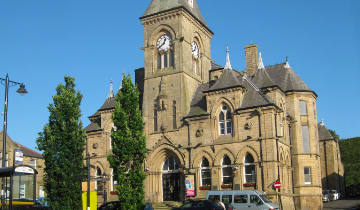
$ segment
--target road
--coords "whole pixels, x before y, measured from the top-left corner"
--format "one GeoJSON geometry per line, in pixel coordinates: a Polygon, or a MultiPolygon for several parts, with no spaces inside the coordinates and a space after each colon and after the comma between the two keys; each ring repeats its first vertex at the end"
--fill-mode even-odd
{"type": "Polygon", "coordinates": [[[349,199],[333,201],[326,203],[324,203],[324,210],[360,210],[360,198],[356,199],[349,199]]]}

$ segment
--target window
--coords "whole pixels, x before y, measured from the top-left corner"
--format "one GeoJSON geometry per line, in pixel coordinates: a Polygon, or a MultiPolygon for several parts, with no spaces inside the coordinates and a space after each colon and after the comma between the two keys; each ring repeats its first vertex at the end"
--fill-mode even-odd
{"type": "Polygon", "coordinates": [[[222,195],[222,202],[224,203],[228,203],[226,204],[232,203],[232,195],[222,195]]]}
{"type": "Polygon", "coordinates": [[[304,167],[304,178],[305,182],[303,183],[308,184],[312,184],[312,180],[311,169],[310,167],[304,167]]]}
{"type": "Polygon", "coordinates": [[[209,200],[213,201],[220,200],[220,195],[209,195],[208,197],[208,201],[209,200]]]}
{"type": "Polygon", "coordinates": [[[219,114],[219,131],[220,135],[231,135],[232,133],[232,120],[231,113],[227,105],[223,104],[222,105],[221,110],[219,114]]]}
{"type": "Polygon", "coordinates": [[[110,136],[109,140],[109,144],[110,146],[109,147],[111,151],[112,149],[112,138],[110,136]]]}
{"type": "Polygon", "coordinates": [[[246,195],[234,195],[234,203],[247,203],[248,200],[248,196],[246,195]]]}
{"type": "Polygon", "coordinates": [[[177,127],[176,111],[176,101],[173,101],[173,129],[176,129],[177,127]]]}
{"type": "Polygon", "coordinates": [[[247,154],[244,161],[244,183],[256,183],[255,165],[253,157],[251,154],[247,153],[247,154]]]}
{"type": "Polygon", "coordinates": [[[307,115],[307,108],[306,101],[301,100],[299,101],[300,107],[300,115],[305,116],[307,115]]]}
{"type": "Polygon", "coordinates": [[[250,195],[250,203],[252,203],[259,204],[259,205],[263,204],[262,200],[256,195],[250,195]]]}
{"type": "Polygon", "coordinates": [[[172,67],[174,67],[174,51],[172,45],[172,38],[169,34],[165,33],[162,35],[161,35],[156,44],[157,46],[157,67],[158,69],[162,69],[172,67]]]}
{"type": "MultiPolygon", "coordinates": [[[[99,192],[103,191],[104,183],[101,181],[96,181],[95,184],[95,189],[99,192]]],[[[96,178],[101,178],[103,177],[101,169],[98,167],[96,171],[96,178]]]]}
{"type": "Polygon", "coordinates": [[[201,186],[211,186],[211,171],[208,159],[204,157],[202,160],[200,168],[201,170],[201,186]]]}
{"type": "Polygon", "coordinates": [[[302,128],[302,132],[303,148],[303,152],[306,153],[310,153],[310,145],[309,134],[309,130],[308,125],[303,125],[302,128]]]}
{"type": "Polygon", "coordinates": [[[179,164],[176,157],[175,156],[172,156],[168,157],[165,161],[163,165],[163,169],[162,167],[163,172],[177,172],[179,168],[179,164]]]}
{"type": "Polygon", "coordinates": [[[232,184],[232,172],[231,161],[229,157],[225,155],[222,162],[222,183],[223,185],[232,184]]]}
{"type": "Polygon", "coordinates": [[[158,114],[157,107],[158,106],[154,105],[154,130],[155,132],[158,131],[158,114]]]}
{"type": "Polygon", "coordinates": [[[29,165],[33,167],[35,170],[36,168],[36,160],[30,160],[30,161],[29,165]]]}

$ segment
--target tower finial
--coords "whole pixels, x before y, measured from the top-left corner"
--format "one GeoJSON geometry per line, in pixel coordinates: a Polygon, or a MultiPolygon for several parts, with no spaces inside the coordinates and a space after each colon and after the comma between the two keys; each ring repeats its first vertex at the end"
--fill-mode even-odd
{"type": "Polygon", "coordinates": [[[263,63],[261,52],[259,52],[258,65],[258,69],[265,69],[265,67],[263,63]]]}
{"type": "Polygon", "coordinates": [[[321,126],[325,126],[324,119],[322,119],[320,124],[321,126]]]}
{"type": "Polygon", "coordinates": [[[232,70],[232,67],[230,61],[229,50],[230,52],[229,47],[227,47],[226,54],[226,63],[224,69],[225,70],[232,70]]]}
{"type": "Polygon", "coordinates": [[[108,96],[108,98],[113,98],[114,97],[113,88],[113,83],[111,78],[110,83],[110,90],[108,96]]]}
{"type": "Polygon", "coordinates": [[[286,56],[286,59],[285,68],[291,68],[289,64],[288,56],[286,56]]]}

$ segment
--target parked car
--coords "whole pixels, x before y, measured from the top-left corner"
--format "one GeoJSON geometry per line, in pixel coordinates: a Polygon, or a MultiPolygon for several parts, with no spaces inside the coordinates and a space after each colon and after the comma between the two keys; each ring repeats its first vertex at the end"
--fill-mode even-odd
{"type": "Polygon", "coordinates": [[[323,202],[329,202],[330,201],[329,196],[329,192],[325,190],[323,190],[322,194],[322,198],[323,202]]]}
{"type": "Polygon", "coordinates": [[[204,200],[191,200],[193,201],[189,201],[177,208],[173,208],[172,210],[184,210],[182,209],[191,210],[223,210],[223,207],[218,204],[214,201],[204,200]]]}
{"type": "Polygon", "coordinates": [[[214,200],[219,200],[225,204],[225,203],[229,203],[238,210],[244,209],[265,210],[273,209],[274,210],[278,210],[279,206],[273,203],[272,203],[265,198],[265,193],[261,191],[255,190],[232,190],[230,191],[208,191],[206,197],[206,199],[216,201],[214,200]]]}
{"type": "Polygon", "coordinates": [[[340,193],[335,190],[331,190],[330,193],[332,196],[333,200],[339,200],[340,198],[340,193]]]}
{"type": "Polygon", "coordinates": [[[108,202],[101,205],[98,209],[99,210],[116,210],[121,209],[121,205],[120,201],[110,201],[112,202],[108,202]]]}
{"type": "Polygon", "coordinates": [[[323,190],[323,195],[326,194],[328,198],[329,201],[333,201],[334,200],[334,196],[331,192],[330,190],[323,190]]]}

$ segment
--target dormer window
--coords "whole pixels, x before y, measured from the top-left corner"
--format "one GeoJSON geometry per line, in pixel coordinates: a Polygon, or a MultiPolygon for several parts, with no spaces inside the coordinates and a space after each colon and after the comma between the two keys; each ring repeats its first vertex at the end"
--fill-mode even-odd
{"type": "Polygon", "coordinates": [[[222,135],[231,135],[232,133],[232,118],[231,113],[229,108],[226,104],[222,104],[220,113],[219,114],[219,134],[222,135]]]}

